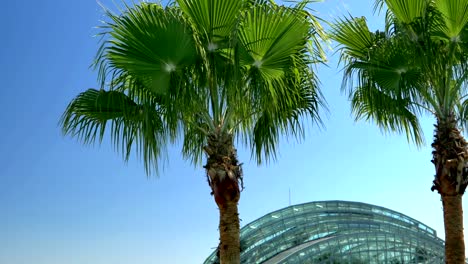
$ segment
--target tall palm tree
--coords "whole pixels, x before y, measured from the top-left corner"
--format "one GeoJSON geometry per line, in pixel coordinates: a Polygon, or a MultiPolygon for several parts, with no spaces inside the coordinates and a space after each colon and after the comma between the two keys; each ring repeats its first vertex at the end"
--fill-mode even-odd
{"type": "Polygon", "coordinates": [[[165,147],[179,138],[183,139],[182,155],[196,164],[201,164],[204,152],[208,157],[205,166],[208,183],[220,212],[220,263],[240,263],[240,254],[238,204],[242,187],[242,171],[233,142],[240,142],[252,149],[252,153],[258,162],[275,158],[278,140],[282,134],[302,138],[303,132],[302,125],[305,117],[320,125],[319,109],[325,105],[318,88],[318,81],[310,65],[324,60],[320,39],[326,37],[318,20],[309,12],[304,1],[290,7],[275,4],[273,1],[251,0],[179,0],[166,6],[153,3],[141,3],[131,7],[127,5],[120,15],[107,11],[108,20],[103,28],[105,39],[95,61],[102,86],[100,90],[90,89],[78,95],[68,106],[61,120],[64,133],[80,138],[85,144],[103,139],[107,129],[114,144],[128,160],[133,146],[143,160],[147,173],[157,172],[158,164],[165,147]]]}
{"type": "Polygon", "coordinates": [[[375,10],[387,9],[384,31],[371,32],[368,27],[364,18],[342,18],[335,23],[332,36],[341,46],[341,61],[344,65],[343,89],[347,90],[356,119],[372,120],[382,129],[404,133],[417,144],[424,143],[418,117],[425,112],[434,116],[436,121],[434,135],[432,162],[435,166],[435,178],[433,182],[432,190],[437,190],[441,196],[444,211],[446,254],[446,263],[464,263],[465,257],[463,230],[462,198],[468,182],[467,167],[468,157],[467,144],[460,131],[467,126],[468,110],[468,94],[466,89],[468,58],[468,0],[375,0],[375,10]]]}

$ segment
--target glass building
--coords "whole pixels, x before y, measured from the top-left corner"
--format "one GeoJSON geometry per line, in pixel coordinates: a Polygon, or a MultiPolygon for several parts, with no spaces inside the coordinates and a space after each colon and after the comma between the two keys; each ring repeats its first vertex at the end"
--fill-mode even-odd
{"type": "MultiPolygon", "coordinates": [[[[363,203],[340,201],[323,201],[290,206],[268,214],[248,224],[241,229],[241,263],[251,264],[256,263],[270,264],[299,263],[309,263],[314,264],[325,263],[330,264],[347,263],[358,264],[389,263],[393,264],[414,263],[444,263],[444,241],[437,237],[436,231],[420,222],[400,213],[381,207],[363,203]]],[[[206,259],[205,264],[214,264],[219,263],[216,250],[206,259]]]]}

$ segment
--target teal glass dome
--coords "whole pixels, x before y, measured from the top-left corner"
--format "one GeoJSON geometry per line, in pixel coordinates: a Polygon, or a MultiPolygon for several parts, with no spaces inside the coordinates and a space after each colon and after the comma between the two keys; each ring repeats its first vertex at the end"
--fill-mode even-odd
{"type": "MultiPolygon", "coordinates": [[[[290,206],[268,214],[244,226],[241,230],[241,263],[252,264],[257,263],[270,264],[301,263],[321,264],[319,263],[334,264],[348,263],[357,264],[374,264],[389,263],[393,264],[414,263],[444,263],[444,243],[437,235],[435,230],[412,218],[392,210],[377,206],[363,203],[340,201],[320,201],[290,206]]],[[[206,259],[205,264],[214,264],[219,263],[216,250],[206,259]]]]}

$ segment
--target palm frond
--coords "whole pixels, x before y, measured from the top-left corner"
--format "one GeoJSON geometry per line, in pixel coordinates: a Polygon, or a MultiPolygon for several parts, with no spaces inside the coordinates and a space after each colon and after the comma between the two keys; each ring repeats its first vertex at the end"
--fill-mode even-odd
{"type": "Polygon", "coordinates": [[[460,34],[466,27],[468,20],[468,0],[452,0],[448,1],[434,1],[434,4],[438,11],[442,14],[441,19],[443,19],[445,27],[443,32],[449,40],[456,42],[460,41],[460,34]]]}
{"type": "Polygon", "coordinates": [[[459,123],[461,127],[465,130],[465,133],[468,129],[468,99],[466,99],[464,100],[458,104],[458,109],[459,123]]]}
{"type": "Polygon", "coordinates": [[[207,146],[207,139],[208,133],[206,132],[212,130],[205,124],[207,123],[202,120],[197,121],[195,120],[190,123],[184,127],[184,137],[182,147],[182,154],[184,158],[188,160],[193,164],[201,164],[203,156],[203,146],[207,146]]]}
{"type": "Polygon", "coordinates": [[[165,148],[167,135],[160,112],[156,109],[154,105],[144,104],[138,104],[133,100],[122,92],[90,89],[80,94],[69,104],[60,121],[62,128],[64,134],[68,134],[78,138],[85,144],[89,144],[97,141],[101,142],[105,134],[106,128],[110,123],[110,130],[111,139],[116,149],[122,153],[125,160],[128,160],[132,151],[132,146],[135,145],[137,154],[142,157],[146,170],[149,174],[153,170],[158,171],[158,161],[162,154],[165,148]]]}
{"type": "Polygon", "coordinates": [[[235,85],[227,86],[227,108],[224,115],[227,129],[238,135],[245,144],[252,147],[252,155],[259,163],[276,158],[278,141],[282,135],[289,136],[299,139],[304,137],[303,124],[309,118],[315,123],[321,125],[320,110],[326,109],[326,103],[319,91],[319,86],[317,78],[310,65],[316,63],[323,59],[320,41],[321,37],[316,34],[317,30],[321,30],[316,18],[310,19],[313,15],[297,7],[274,6],[261,4],[250,8],[243,15],[237,31],[239,44],[235,49],[233,67],[238,66],[238,72],[232,71],[242,77],[241,82],[230,82],[235,85]],[[311,48],[308,41],[314,38],[319,47],[311,48]]]}
{"type": "Polygon", "coordinates": [[[162,94],[167,92],[170,86],[171,79],[182,72],[185,67],[193,65],[197,57],[194,41],[188,27],[176,8],[163,8],[156,4],[143,3],[128,9],[120,16],[108,13],[111,20],[108,24],[110,39],[106,40],[104,49],[105,55],[100,59],[107,60],[106,66],[110,68],[126,72],[139,77],[149,89],[156,93],[162,94]]]}
{"type": "MultiPolygon", "coordinates": [[[[409,1],[405,0],[384,0],[389,10],[396,18],[400,23],[409,24],[416,20],[415,19],[423,17],[425,15],[426,9],[430,1],[426,0],[413,0],[409,1]]],[[[377,3],[381,2],[381,0],[377,0],[377,3]]]]}
{"type": "Polygon", "coordinates": [[[303,69],[310,71],[309,66],[312,58],[308,53],[308,46],[307,42],[312,26],[305,16],[300,16],[296,9],[279,6],[268,6],[262,5],[249,9],[243,18],[238,31],[240,47],[238,51],[239,57],[239,67],[244,70],[245,84],[237,95],[248,102],[254,110],[251,112],[262,112],[261,107],[270,108],[279,106],[281,96],[290,92],[294,93],[300,79],[303,69]],[[294,79],[294,87],[289,85],[288,79],[294,79]]]}
{"type": "MultiPolygon", "coordinates": [[[[245,1],[241,0],[177,0],[182,11],[193,21],[192,24],[203,37],[205,40],[204,44],[208,45],[211,44],[213,48],[220,45],[220,43],[227,42],[227,40],[233,30],[236,23],[239,12],[243,6],[245,1]]],[[[212,49],[207,47],[204,48],[212,49]]]]}
{"type": "Polygon", "coordinates": [[[255,125],[253,129],[253,136],[250,143],[253,147],[252,152],[253,155],[259,163],[276,159],[277,147],[280,136],[291,136],[296,139],[300,140],[304,138],[304,123],[308,120],[320,127],[324,125],[320,117],[323,111],[327,111],[326,103],[319,89],[314,76],[311,72],[304,70],[300,79],[291,78],[287,78],[288,85],[295,88],[290,90],[283,94],[279,94],[278,105],[266,105],[258,110],[262,112],[256,115],[255,125]]]}
{"type": "Polygon", "coordinates": [[[409,141],[413,141],[417,145],[421,145],[425,142],[418,118],[412,110],[411,112],[412,102],[408,99],[404,98],[396,99],[389,96],[370,85],[368,86],[358,87],[351,97],[352,110],[356,117],[356,120],[362,119],[374,121],[383,131],[391,131],[399,133],[404,133],[407,137],[409,141]]]}
{"type": "Polygon", "coordinates": [[[247,12],[243,18],[239,30],[239,40],[244,51],[242,60],[246,66],[257,68],[260,74],[267,80],[273,80],[281,78],[284,73],[284,68],[287,67],[291,55],[303,49],[309,32],[309,25],[305,19],[300,19],[293,9],[284,7],[261,6],[257,6],[247,12]]]}
{"type": "Polygon", "coordinates": [[[338,20],[332,25],[332,29],[331,38],[338,42],[340,45],[341,57],[340,61],[347,62],[351,58],[360,59],[364,60],[368,58],[370,49],[375,45],[376,39],[374,35],[370,32],[366,22],[365,18],[344,17],[338,20]]]}
{"type": "MultiPolygon", "coordinates": [[[[339,19],[333,27],[332,38],[338,42],[342,53],[340,62],[345,64],[342,90],[347,89],[352,105],[352,110],[357,119],[373,120],[383,131],[391,131],[399,133],[405,133],[408,139],[419,145],[423,143],[422,133],[417,116],[421,112],[428,112],[432,113],[433,105],[438,106],[435,102],[427,99],[434,95],[427,91],[427,86],[421,66],[415,57],[415,44],[397,35],[391,35],[378,31],[374,33],[370,32],[364,18],[350,18],[339,19]]],[[[395,2],[394,8],[401,8],[396,5],[404,3],[395,2]]],[[[380,8],[381,2],[376,2],[376,8],[380,8]]],[[[411,16],[411,12],[404,14],[407,18],[411,16]]]]}

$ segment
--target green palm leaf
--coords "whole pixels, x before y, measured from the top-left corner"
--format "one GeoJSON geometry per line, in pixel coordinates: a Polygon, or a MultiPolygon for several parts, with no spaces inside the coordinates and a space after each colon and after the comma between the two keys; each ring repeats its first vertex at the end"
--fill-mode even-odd
{"type": "Polygon", "coordinates": [[[366,22],[365,18],[344,18],[337,21],[332,27],[332,38],[336,40],[343,47],[341,56],[341,60],[347,61],[350,58],[364,59],[368,58],[369,50],[376,44],[374,35],[370,32],[366,22]]]}
{"type": "Polygon", "coordinates": [[[255,124],[253,128],[251,140],[250,144],[254,146],[253,153],[258,162],[262,162],[263,160],[276,159],[277,147],[280,135],[292,136],[298,139],[303,139],[304,135],[303,124],[307,117],[311,118],[311,121],[320,126],[324,125],[320,117],[319,109],[327,109],[322,95],[317,88],[318,86],[315,75],[308,71],[301,71],[299,79],[291,78],[287,78],[286,86],[297,88],[291,89],[278,94],[277,104],[268,104],[258,109],[259,113],[256,117],[255,124]]]}
{"type": "Polygon", "coordinates": [[[193,21],[192,24],[203,37],[205,41],[204,43],[208,50],[216,49],[221,44],[225,45],[236,24],[239,11],[243,6],[245,1],[239,0],[178,0],[177,2],[184,13],[193,21]]]}
{"type": "Polygon", "coordinates": [[[427,0],[410,0],[412,1],[404,0],[377,0],[377,2],[385,2],[390,12],[396,19],[398,21],[405,24],[410,24],[418,18],[422,18],[425,14],[429,1],[427,0]]]}
{"type": "Polygon", "coordinates": [[[369,86],[357,87],[351,97],[352,110],[355,115],[357,120],[362,119],[368,120],[372,119],[381,129],[385,131],[389,130],[404,134],[412,141],[419,145],[423,144],[423,134],[417,117],[412,109],[412,103],[409,99],[405,98],[396,99],[389,96],[369,84],[369,86]]]}
{"type": "Polygon", "coordinates": [[[266,5],[264,6],[258,6],[248,11],[243,18],[239,30],[239,40],[244,51],[242,54],[241,60],[245,65],[257,68],[265,80],[273,80],[281,78],[284,74],[284,70],[289,64],[292,55],[304,49],[304,44],[309,32],[310,28],[305,19],[300,19],[293,9],[266,5]]]}
{"type": "Polygon", "coordinates": [[[126,161],[128,160],[132,150],[132,146],[135,145],[137,153],[142,157],[145,163],[145,169],[149,172],[153,169],[158,169],[158,161],[166,144],[166,131],[161,118],[161,113],[157,111],[153,105],[143,104],[139,104],[123,93],[116,91],[107,91],[101,90],[90,89],[80,94],[69,104],[60,121],[64,134],[69,134],[80,139],[86,144],[94,143],[97,140],[102,141],[106,128],[110,123],[111,139],[116,149],[122,152],[126,161]]]}
{"type": "Polygon", "coordinates": [[[444,32],[448,39],[450,39],[453,41],[459,41],[461,32],[466,26],[468,22],[468,0],[447,0],[445,1],[435,1],[434,3],[436,7],[441,14],[445,25],[443,33],[444,32]]]}
{"type": "Polygon", "coordinates": [[[386,33],[378,31],[374,33],[370,32],[363,18],[351,18],[340,19],[333,27],[332,37],[340,43],[341,61],[346,63],[343,85],[343,89],[349,87],[348,93],[351,99],[353,111],[357,119],[373,120],[382,129],[406,134],[410,140],[419,145],[423,143],[422,132],[416,114],[426,111],[433,113],[433,109],[437,109],[436,103],[433,99],[433,94],[427,88],[427,84],[424,80],[424,73],[421,69],[421,64],[419,58],[414,56],[417,49],[413,43],[401,38],[391,36],[386,33]]]}
{"type": "Polygon", "coordinates": [[[458,104],[458,111],[460,114],[459,120],[462,128],[467,129],[468,129],[468,99],[466,99],[464,100],[458,104]]]}
{"type": "Polygon", "coordinates": [[[136,76],[146,84],[144,85],[156,93],[166,93],[169,88],[170,82],[174,75],[182,74],[185,68],[194,64],[197,57],[194,41],[189,28],[179,12],[172,8],[163,9],[160,5],[143,3],[133,8],[129,8],[125,13],[120,16],[109,14],[112,22],[109,22],[111,39],[107,40],[105,51],[107,55],[107,59],[110,67],[119,69],[136,76]]]}

